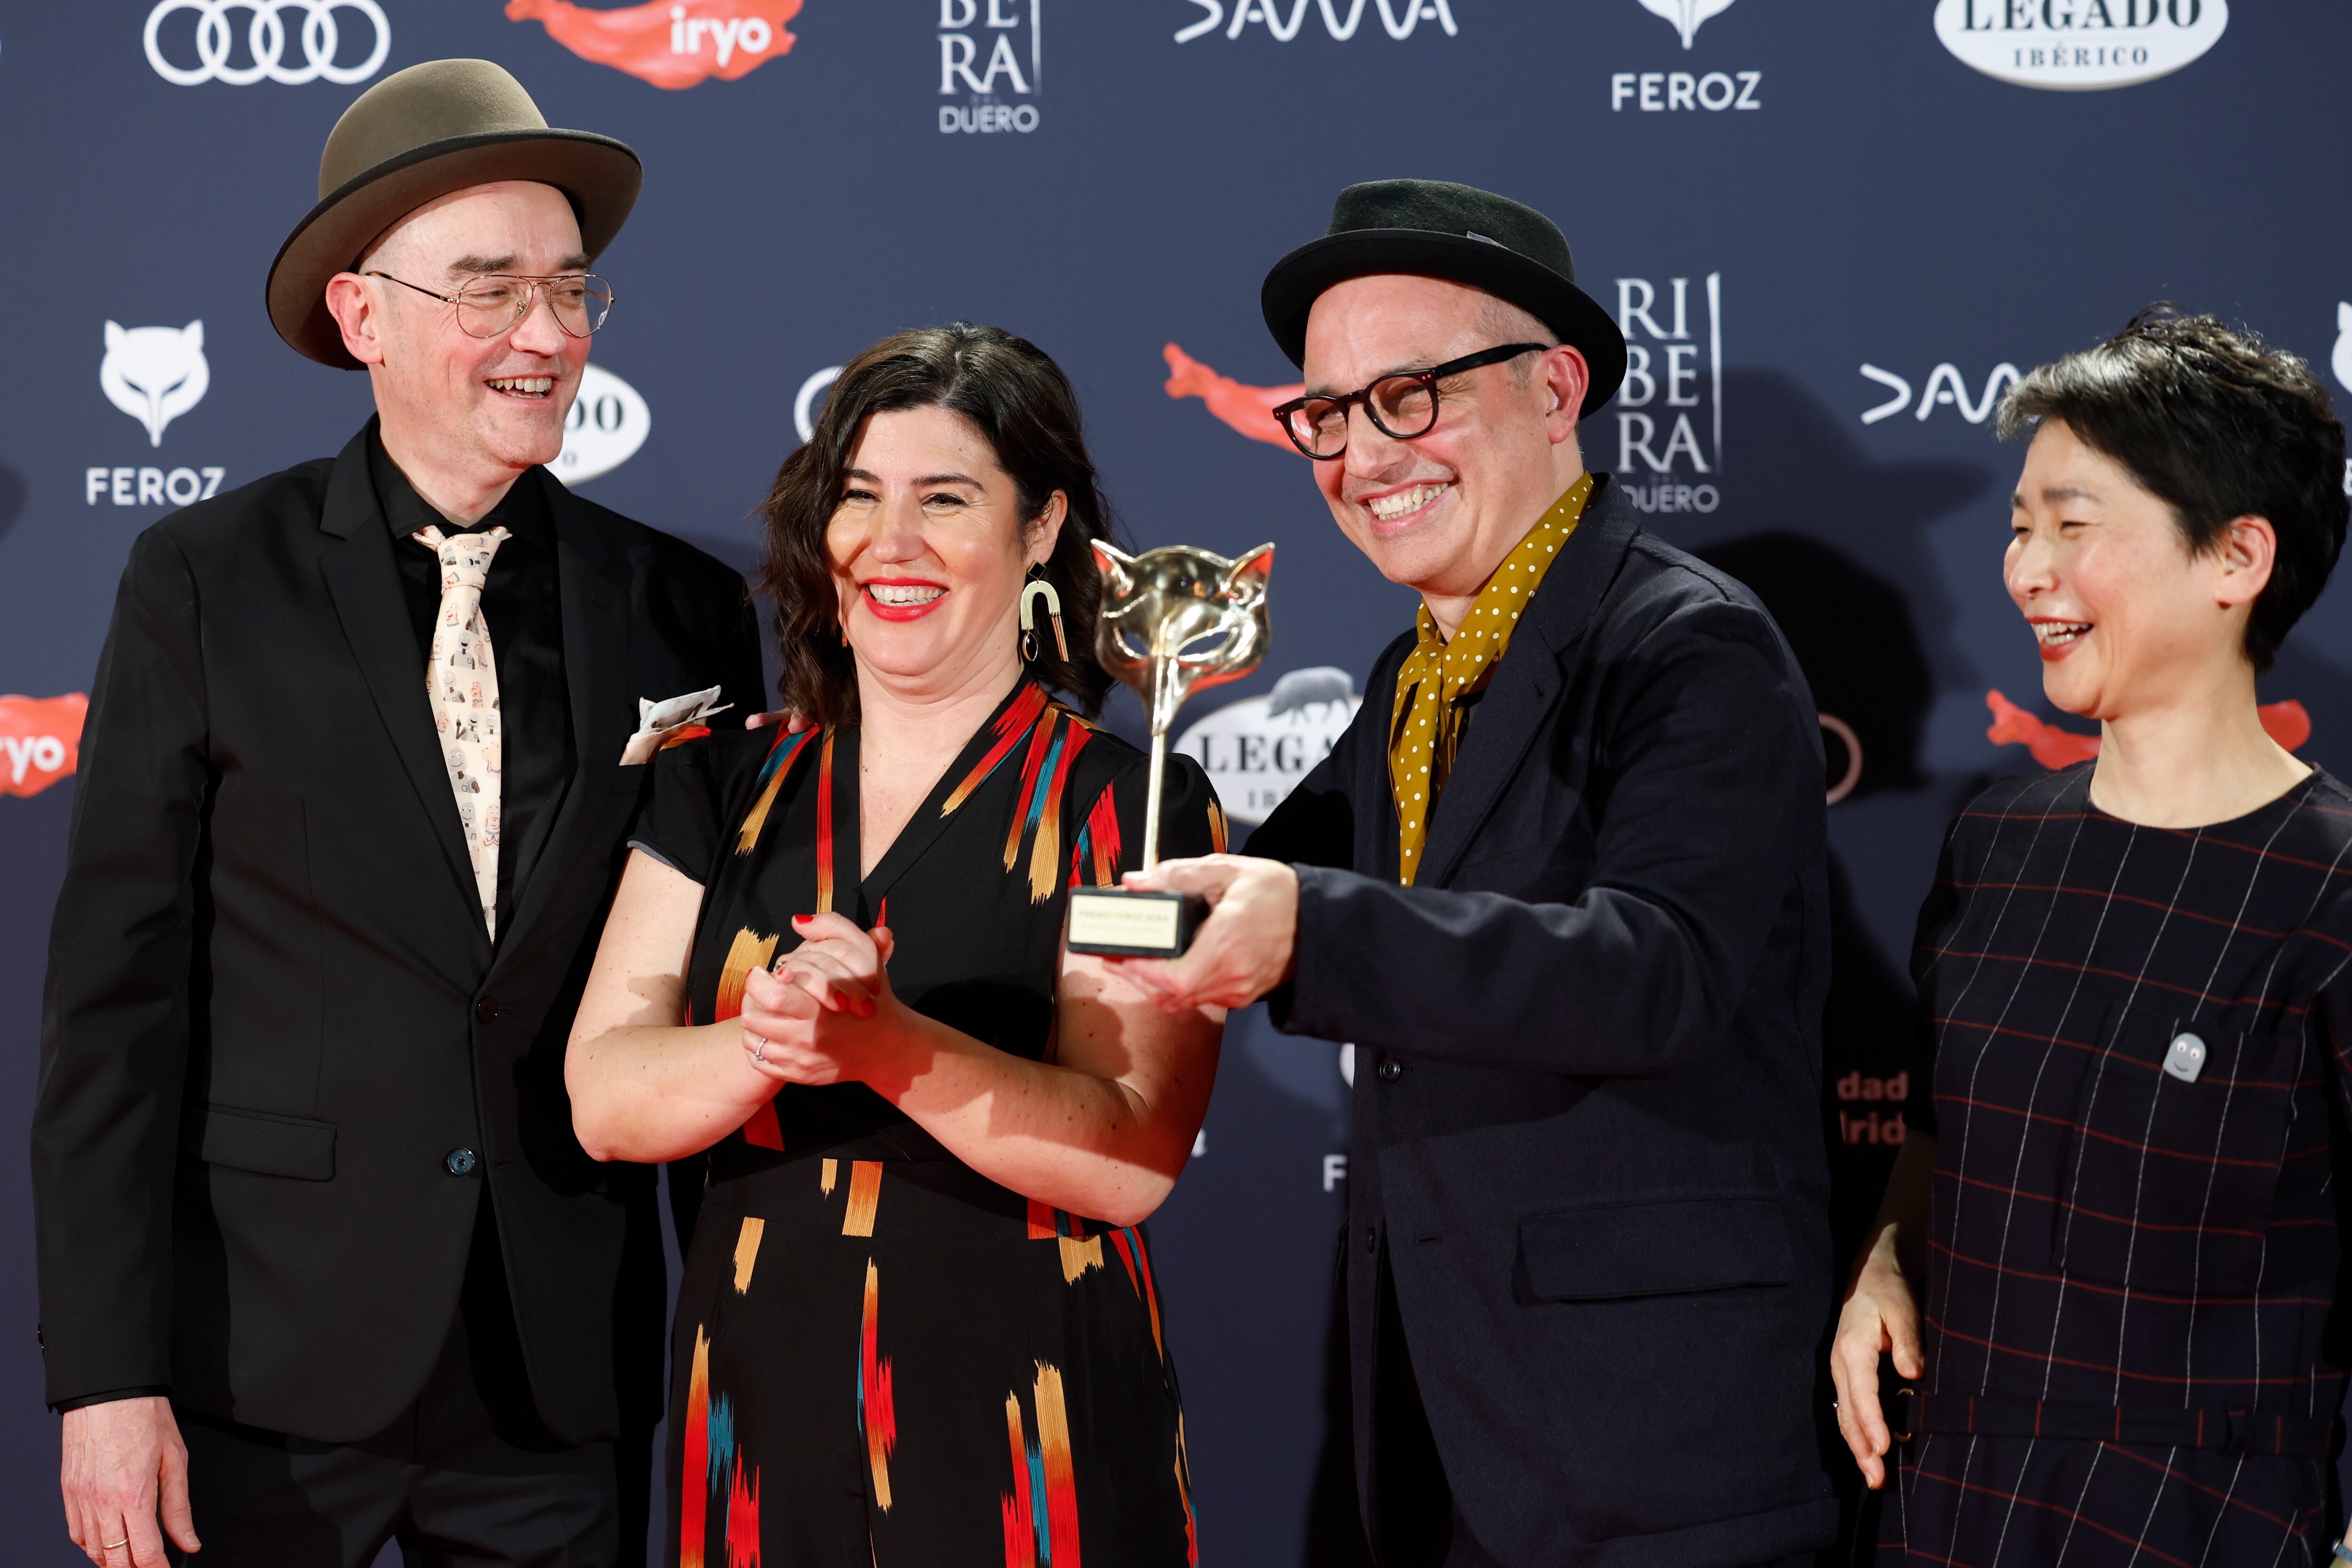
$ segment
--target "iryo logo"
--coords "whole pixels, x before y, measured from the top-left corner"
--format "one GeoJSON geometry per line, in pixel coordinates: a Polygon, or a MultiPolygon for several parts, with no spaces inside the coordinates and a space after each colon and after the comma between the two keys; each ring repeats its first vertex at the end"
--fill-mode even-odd
{"type": "Polygon", "coordinates": [[[606,369],[592,363],[586,367],[566,423],[562,449],[550,470],[569,487],[600,477],[622,465],[641,447],[650,430],[650,410],[645,399],[632,386],[606,369]]]}
{"type": "Polygon", "coordinates": [[[2125,87],[2152,80],[2195,62],[2217,43],[2229,24],[2228,0],[1939,0],[1934,15],[1935,31],[1949,52],[1972,68],[2004,81],[2034,88],[2078,90],[2125,87]]]}
{"type": "Polygon", "coordinates": [[[770,59],[787,54],[797,38],[784,25],[801,11],[803,0],[658,0],[618,9],[594,10],[560,0],[509,0],[504,12],[510,20],[540,20],[552,38],[585,60],[616,68],[664,89],[685,89],[710,79],[736,81],[770,59]]]}
{"type": "MultiPolygon", "coordinates": [[[[1287,43],[1297,37],[1307,16],[1309,0],[1292,0],[1286,19],[1282,14],[1280,0],[1234,0],[1229,25],[1224,0],[1184,0],[1207,14],[1174,33],[1174,41],[1182,44],[1223,29],[1226,39],[1238,40],[1252,21],[1259,22],[1276,41],[1287,43]]],[[[1383,28],[1392,39],[1402,40],[1411,37],[1423,19],[1434,21],[1449,38],[1459,34],[1447,0],[1402,0],[1399,5],[1389,0],[1376,0],[1383,28]]],[[[1366,0],[1348,0],[1344,22],[1334,0],[1314,0],[1328,37],[1340,42],[1353,38],[1365,16],[1366,0]]]]}
{"type": "Polygon", "coordinates": [[[1628,342],[1628,371],[1615,402],[1619,429],[1617,475],[1633,503],[1645,511],[1715,511],[1721,501],[1717,483],[1689,481],[1719,476],[1722,459],[1722,390],[1721,274],[1709,273],[1694,290],[1692,278],[1671,278],[1663,291],[1650,279],[1618,278],[1618,322],[1628,342]],[[1704,308],[1704,321],[1694,323],[1695,308],[1704,308]]]}
{"type": "Polygon", "coordinates": [[[1029,0],[1024,16],[1019,0],[940,0],[940,95],[953,96],[961,89],[968,96],[965,104],[940,106],[938,129],[943,133],[1033,132],[1041,117],[1034,102],[1013,103],[998,100],[1003,92],[1034,99],[1042,87],[1042,0],[1029,0]]]}
{"type": "Polygon", "coordinates": [[[20,695],[0,696],[0,795],[31,796],[75,773],[88,699],[83,693],[69,693],[56,698],[35,699],[20,695]]]}

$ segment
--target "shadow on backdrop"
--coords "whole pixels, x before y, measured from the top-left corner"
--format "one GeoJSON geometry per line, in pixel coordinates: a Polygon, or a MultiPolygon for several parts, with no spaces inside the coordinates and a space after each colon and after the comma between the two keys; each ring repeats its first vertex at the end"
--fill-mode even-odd
{"type": "Polygon", "coordinates": [[[27,486],[24,476],[17,470],[5,464],[0,464],[0,537],[5,537],[19,519],[25,508],[27,497],[27,486]]]}

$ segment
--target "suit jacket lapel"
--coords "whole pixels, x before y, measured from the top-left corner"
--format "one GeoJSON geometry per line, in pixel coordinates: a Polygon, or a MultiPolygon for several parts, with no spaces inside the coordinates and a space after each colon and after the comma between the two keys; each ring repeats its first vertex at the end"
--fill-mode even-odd
{"type": "Polygon", "coordinates": [[[330,477],[320,530],[341,542],[322,552],[320,571],[356,661],[452,877],[452,887],[477,913],[471,926],[486,957],[489,940],[478,913],[476,884],[445,762],[441,756],[425,681],[425,666],[392,555],[394,545],[368,472],[367,445],[373,422],[341,451],[330,477]]]}
{"type": "Polygon", "coordinates": [[[543,468],[518,482],[539,484],[555,535],[564,670],[575,745],[575,771],[555,809],[541,813],[529,837],[516,847],[520,858],[513,868],[514,921],[499,942],[502,952],[517,946],[547,909],[559,876],[538,877],[541,868],[562,868],[581,855],[602,857],[611,846],[590,843],[608,792],[598,784],[616,777],[622,752],[635,721],[626,689],[630,631],[627,573],[583,508],[543,468]]]}
{"type": "Polygon", "coordinates": [[[1521,765],[1564,681],[1561,655],[1573,646],[1618,570],[1637,523],[1622,493],[1606,476],[1600,476],[1579,526],[1543,579],[1507,651],[1496,663],[1433,816],[1417,885],[1441,887],[1461,862],[1504,790],[1521,765]]]}

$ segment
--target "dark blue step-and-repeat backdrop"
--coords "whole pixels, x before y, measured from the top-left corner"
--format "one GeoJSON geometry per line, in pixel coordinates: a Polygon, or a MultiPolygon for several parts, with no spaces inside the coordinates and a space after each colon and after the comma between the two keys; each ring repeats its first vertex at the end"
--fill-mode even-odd
{"type": "MultiPolygon", "coordinates": [[[[130,541],[173,507],[339,447],[368,413],[366,382],[303,362],[275,339],[261,309],[266,266],[314,195],[317,153],[338,113],[382,74],[437,56],[487,56],[513,70],[555,122],[618,135],[645,156],[646,196],[600,268],[618,289],[561,468],[597,500],[748,565],[751,508],[846,357],[888,331],[966,317],[1033,337],[1074,375],[1112,496],[1136,542],[1278,546],[1273,658],[1251,684],[1208,699],[1186,718],[1237,817],[1259,816],[1346,719],[1349,690],[1412,605],[1348,547],[1263,412],[1294,376],[1258,321],[1257,284],[1272,259],[1319,232],[1339,185],[1387,174],[1444,176],[1507,192],[1555,216],[1633,343],[1633,374],[1582,431],[1590,465],[1616,473],[1659,532],[1749,581],[1783,621],[1821,699],[1840,913],[1823,1110],[1857,1226],[1900,1134],[1908,930],[1948,813],[1981,780],[2082,756],[2088,732],[2040,702],[2037,658],[1999,582],[2015,452],[1994,443],[1990,411],[2020,369],[2100,338],[2158,298],[2244,320],[2352,383],[2352,218],[2343,195],[2352,15],[2335,5],[2191,0],[665,0],[630,6],[545,0],[5,0],[0,31],[0,1151],[15,1150],[0,1189],[0,1514],[10,1563],[78,1562],[55,1524],[55,1421],[41,1409],[23,1136],[35,1071],[45,931],[60,870],[82,703],[130,541]]],[[[1350,1486],[1331,1431],[1332,1252],[1347,1181],[1343,1046],[1275,1037],[1256,1012],[1237,1016],[1194,1166],[1157,1221],[1207,1555],[1222,1565],[1349,1562],[1350,1486]]],[[[2352,769],[2352,632],[2340,587],[2303,624],[2263,688],[2274,726],[2316,761],[2352,769]]]]}

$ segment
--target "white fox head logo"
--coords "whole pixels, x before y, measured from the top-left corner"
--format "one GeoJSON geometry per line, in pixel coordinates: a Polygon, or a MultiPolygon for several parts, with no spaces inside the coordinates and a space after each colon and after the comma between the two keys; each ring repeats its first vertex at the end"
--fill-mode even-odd
{"type": "Polygon", "coordinates": [[[2332,367],[2338,383],[2352,391],[2352,303],[2339,302],[2337,313],[2339,334],[2332,354],[2332,367]]]}
{"type": "Polygon", "coordinates": [[[151,446],[159,447],[165,428],[173,418],[197,405],[209,387],[209,367],[203,353],[203,328],[200,319],[182,328],[154,326],[126,329],[110,320],[104,324],[106,352],[100,372],[101,388],[114,405],[140,421],[151,436],[151,446]]]}
{"type": "Polygon", "coordinates": [[[1685,50],[1693,47],[1696,33],[1704,21],[1727,9],[1733,0],[1639,0],[1645,9],[1667,20],[1676,27],[1685,50]]]}

